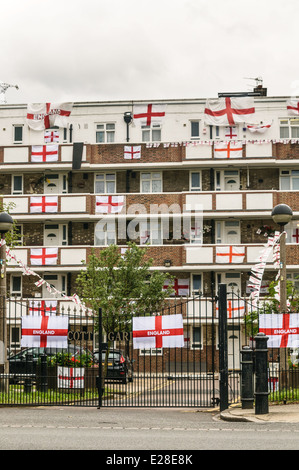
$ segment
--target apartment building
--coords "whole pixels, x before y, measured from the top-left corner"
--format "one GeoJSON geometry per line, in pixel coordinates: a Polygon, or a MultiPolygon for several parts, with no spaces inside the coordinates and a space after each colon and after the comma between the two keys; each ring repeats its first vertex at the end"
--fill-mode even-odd
{"type": "MultiPolygon", "coordinates": [[[[21,245],[12,250],[7,267],[9,295],[41,301],[52,301],[53,306],[70,305],[76,292],[75,278],[93,249],[99,250],[111,243],[116,243],[124,250],[129,239],[148,247],[147,255],[154,259],[154,269],[171,272],[176,278],[176,294],[189,297],[202,291],[209,296],[216,292],[219,283],[225,283],[244,297],[250,294],[248,283],[252,267],[256,262],[271,230],[277,229],[271,218],[272,207],[280,203],[287,203],[293,209],[293,219],[287,227],[287,249],[288,277],[298,283],[299,239],[297,224],[299,216],[299,111],[288,108],[290,97],[268,97],[263,89],[251,94],[254,111],[246,121],[230,122],[226,125],[210,124],[206,118],[207,98],[151,101],[79,102],[73,103],[66,127],[54,126],[37,131],[28,125],[28,105],[7,105],[0,106],[0,191],[3,204],[13,204],[10,210],[19,225],[21,245]],[[28,267],[30,275],[24,275],[24,266],[28,267]]],[[[277,276],[272,260],[268,259],[264,275],[261,296],[267,291],[267,284],[277,276]]]]}

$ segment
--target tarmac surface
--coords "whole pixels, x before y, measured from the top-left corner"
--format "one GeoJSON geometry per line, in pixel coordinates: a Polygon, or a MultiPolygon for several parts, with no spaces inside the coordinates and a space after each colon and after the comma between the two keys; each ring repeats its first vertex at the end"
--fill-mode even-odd
{"type": "Polygon", "coordinates": [[[270,422],[293,423],[299,423],[299,403],[294,404],[284,404],[280,405],[270,404],[268,408],[269,413],[263,414],[256,414],[254,409],[242,409],[241,405],[236,406],[232,406],[228,409],[220,412],[220,419],[227,421],[236,421],[259,422],[270,422]]]}

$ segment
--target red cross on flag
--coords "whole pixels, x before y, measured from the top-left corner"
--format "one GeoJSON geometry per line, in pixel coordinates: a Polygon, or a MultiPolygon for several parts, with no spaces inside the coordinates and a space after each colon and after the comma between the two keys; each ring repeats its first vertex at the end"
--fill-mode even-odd
{"type": "Polygon", "coordinates": [[[224,142],[219,142],[215,143],[214,148],[214,157],[217,158],[242,158],[242,154],[243,148],[242,144],[241,144],[237,142],[228,141],[224,142]]]}
{"type": "Polygon", "coordinates": [[[206,100],[206,106],[204,111],[205,115],[205,122],[210,125],[227,126],[227,125],[231,126],[237,123],[252,122],[252,117],[255,112],[255,109],[253,105],[253,98],[244,98],[236,97],[238,98],[225,97],[227,98],[211,99],[206,100]]]}
{"type": "Polygon", "coordinates": [[[130,159],[128,160],[135,159],[140,159],[141,157],[141,146],[125,146],[124,149],[124,159],[130,159]]]}
{"type": "Polygon", "coordinates": [[[294,230],[292,236],[292,242],[297,243],[299,243],[299,229],[297,228],[295,229],[294,230]]]}
{"type": "Polygon", "coordinates": [[[229,138],[230,139],[238,138],[237,137],[237,131],[235,126],[228,126],[230,127],[226,127],[225,132],[225,137],[229,138]]]}
{"type": "Polygon", "coordinates": [[[22,316],[21,347],[44,347],[63,348],[67,348],[68,332],[68,316],[22,316]]]}
{"type": "Polygon", "coordinates": [[[52,145],[32,146],[31,153],[31,162],[39,163],[42,162],[51,162],[58,161],[58,144],[50,144],[52,145]]]}
{"type": "Polygon", "coordinates": [[[255,133],[255,132],[259,133],[263,133],[267,131],[271,126],[273,124],[263,124],[265,125],[260,124],[258,125],[247,125],[247,128],[250,132],[255,133]]]}
{"type": "Polygon", "coordinates": [[[96,196],[96,212],[99,213],[110,214],[119,213],[122,211],[124,204],[124,196],[115,196],[109,195],[111,196],[96,196]]]}
{"type": "Polygon", "coordinates": [[[175,279],[173,282],[169,280],[166,280],[164,284],[163,289],[165,290],[167,289],[169,285],[174,289],[174,293],[170,295],[183,296],[188,296],[189,294],[189,279],[175,279]]]}
{"type": "Polygon", "coordinates": [[[58,248],[54,248],[50,247],[51,248],[43,248],[31,249],[30,252],[30,261],[31,265],[55,265],[57,264],[58,252],[58,248]]]}
{"type": "Polygon", "coordinates": [[[57,301],[55,300],[44,301],[44,300],[39,301],[37,300],[30,300],[29,303],[29,313],[30,315],[39,316],[43,316],[56,315],[57,311],[57,301]]]}
{"type": "Polygon", "coordinates": [[[59,134],[58,130],[45,130],[44,135],[44,139],[45,143],[59,142],[59,134]]]}
{"type": "Polygon", "coordinates": [[[73,103],[63,103],[59,104],[43,103],[38,103],[36,104],[28,104],[27,109],[27,115],[26,120],[29,127],[35,131],[39,131],[50,128],[55,126],[64,128],[68,126],[68,119],[71,113],[73,107],[73,103]]]}
{"type": "MultiPolygon", "coordinates": [[[[245,304],[244,300],[241,300],[238,299],[234,300],[227,300],[227,317],[228,319],[237,318],[244,316],[245,312],[245,304]]],[[[219,308],[217,304],[216,309],[216,313],[218,317],[219,314],[219,308]]]]}
{"type": "Polygon", "coordinates": [[[133,349],[156,348],[161,348],[165,347],[172,348],[178,347],[180,348],[184,347],[183,318],[181,314],[177,314],[173,315],[156,316],[144,317],[133,317],[133,349]]]}
{"type": "Polygon", "coordinates": [[[291,115],[299,115],[299,101],[297,100],[288,100],[287,102],[287,106],[288,114],[291,115]]]}
{"type": "Polygon", "coordinates": [[[143,104],[141,105],[135,105],[133,112],[133,118],[140,120],[140,125],[145,126],[149,126],[152,124],[160,124],[165,116],[166,105],[156,104],[143,104]]]}
{"type": "Polygon", "coordinates": [[[217,246],[216,249],[216,263],[224,264],[229,263],[227,264],[241,263],[244,261],[245,255],[245,248],[241,246],[217,246]]]}
{"type": "Polygon", "coordinates": [[[57,371],[57,384],[58,388],[62,388],[79,389],[84,388],[84,368],[76,368],[64,367],[58,366],[57,371]]]}
{"type": "Polygon", "coordinates": [[[268,343],[268,347],[275,347],[279,348],[292,347],[299,347],[299,313],[287,313],[283,314],[259,314],[259,332],[263,333],[269,337],[268,343]]]}
{"type": "Polygon", "coordinates": [[[30,197],[30,213],[56,213],[58,209],[58,196],[34,196],[30,197]]]}

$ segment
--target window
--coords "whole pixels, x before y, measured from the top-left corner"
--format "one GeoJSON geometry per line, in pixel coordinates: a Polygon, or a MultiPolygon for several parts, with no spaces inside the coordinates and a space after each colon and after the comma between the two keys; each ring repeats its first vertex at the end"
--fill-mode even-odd
{"type": "Polygon", "coordinates": [[[15,144],[19,144],[23,142],[23,125],[13,125],[13,141],[15,144]]]}
{"type": "Polygon", "coordinates": [[[18,348],[20,347],[21,335],[21,327],[16,326],[12,326],[10,329],[10,348],[18,348]]]}
{"type": "Polygon", "coordinates": [[[12,296],[16,296],[21,297],[22,293],[22,277],[17,275],[13,275],[11,278],[11,290],[10,288],[11,294],[12,296]]]}
{"type": "Polygon", "coordinates": [[[107,246],[112,244],[116,244],[116,230],[115,221],[100,221],[100,222],[96,224],[95,231],[95,245],[100,245],[107,246]]]}
{"type": "Polygon", "coordinates": [[[142,126],[142,141],[145,142],[152,142],[150,141],[156,142],[160,142],[161,140],[161,125],[159,124],[153,124],[150,126],[142,126]]]}
{"type": "Polygon", "coordinates": [[[191,139],[199,139],[200,137],[200,127],[199,125],[200,121],[191,121],[191,139]]]}
{"type": "Polygon", "coordinates": [[[190,172],[190,190],[193,191],[200,191],[201,187],[201,173],[199,172],[190,172]]]}
{"type": "Polygon", "coordinates": [[[111,143],[115,141],[115,124],[113,123],[105,123],[101,124],[96,124],[96,142],[99,143],[111,143]]]}
{"type": "Polygon", "coordinates": [[[141,192],[143,193],[147,193],[162,192],[162,173],[160,172],[151,172],[143,173],[142,171],[141,176],[141,192]]]}
{"type": "Polygon", "coordinates": [[[191,348],[202,348],[202,343],[201,339],[202,335],[202,330],[200,326],[193,326],[192,329],[192,339],[191,348]]]}
{"type": "Polygon", "coordinates": [[[194,295],[199,295],[202,289],[202,285],[201,280],[202,279],[201,274],[192,274],[192,293],[196,294],[194,295]]]}
{"type": "Polygon", "coordinates": [[[299,188],[299,170],[281,170],[280,173],[280,189],[283,190],[298,190],[299,188]]]}
{"type": "Polygon", "coordinates": [[[12,175],[12,194],[22,194],[23,192],[23,176],[21,175],[12,175]]]}
{"type": "Polygon", "coordinates": [[[146,244],[152,244],[161,245],[163,242],[162,225],[161,221],[153,220],[147,222],[145,221],[140,222],[139,226],[140,228],[140,243],[141,245],[146,244]]]}
{"type": "Polygon", "coordinates": [[[299,273],[297,272],[295,273],[288,273],[287,276],[287,280],[291,281],[295,290],[297,295],[299,294],[299,273]]]}
{"type": "Polygon", "coordinates": [[[21,245],[23,245],[23,225],[21,224],[19,224],[15,226],[15,230],[14,234],[16,238],[15,237],[15,242],[16,242],[21,245]]]}
{"type": "Polygon", "coordinates": [[[281,119],[280,122],[280,138],[284,139],[285,138],[299,138],[299,118],[292,118],[288,119],[281,119]]]}
{"type": "Polygon", "coordinates": [[[111,174],[105,173],[95,174],[95,193],[115,193],[116,191],[116,177],[115,173],[109,173],[111,174]]]}

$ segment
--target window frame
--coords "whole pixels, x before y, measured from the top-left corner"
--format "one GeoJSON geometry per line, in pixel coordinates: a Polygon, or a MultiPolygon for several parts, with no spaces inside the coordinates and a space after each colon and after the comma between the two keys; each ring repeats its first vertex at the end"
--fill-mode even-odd
{"type": "Polygon", "coordinates": [[[279,134],[281,139],[290,139],[299,138],[299,118],[293,117],[292,118],[288,117],[289,118],[280,118],[279,121],[279,134]],[[293,134],[292,130],[294,129],[297,129],[298,136],[292,135],[293,134]],[[282,135],[282,129],[287,130],[286,135],[282,135]]]}
{"type": "Polygon", "coordinates": [[[22,144],[24,140],[24,125],[22,124],[13,124],[13,143],[16,144],[22,144]],[[16,139],[16,135],[17,129],[21,129],[21,139],[16,139]]]}
{"type": "Polygon", "coordinates": [[[94,175],[94,190],[95,194],[115,194],[116,192],[116,178],[117,180],[116,172],[96,172],[94,175]],[[99,176],[101,175],[103,176],[104,192],[101,192],[97,191],[97,185],[96,187],[97,181],[97,176],[99,176]],[[107,185],[113,181],[114,183],[114,191],[107,191],[107,185]],[[114,180],[111,180],[107,179],[108,174],[109,175],[114,176],[114,180]]]}
{"type": "Polygon", "coordinates": [[[202,174],[200,170],[199,171],[195,171],[191,170],[189,173],[189,186],[190,192],[201,191],[202,189],[201,185],[202,183],[202,174]],[[193,186],[192,183],[192,175],[194,174],[198,174],[199,176],[199,186],[193,186]]]}
{"type": "Polygon", "coordinates": [[[145,125],[141,125],[142,138],[142,142],[161,142],[162,140],[162,128],[161,124],[157,123],[151,123],[149,126],[145,125]],[[155,132],[159,132],[159,137],[158,139],[154,138],[153,139],[154,135],[155,132]]]}
{"type": "Polygon", "coordinates": [[[95,123],[96,141],[96,143],[113,143],[116,141],[115,137],[116,129],[115,122],[97,122],[99,123],[95,123]],[[104,138],[103,140],[97,138],[99,134],[102,134],[104,138]],[[109,129],[108,126],[113,126],[113,128],[109,129]],[[102,126],[104,127],[100,129],[98,126],[102,126]],[[114,136],[111,138],[109,137],[114,136]]]}
{"type": "Polygon", "coordinates": [[[140,174],[140,193],[145,194],[149,194],[153,193],[158,194],[163,192],[163,172],[161,171],[141,171],[140,174]],[[161,181],[161,190],[159,191],[153,191],[153,182],[155,181],[161,181]],[[143,191],[143,188],[142,183],[147,180],[150,184],[150,190],[148,191],[143,191]],[[159,174],[161,178],[153,178],[154,173],[155,174],[159,174]],[[151,176],[148,178],[142,178],[143,173],[144,175],[148,174],[151,176]]]}

